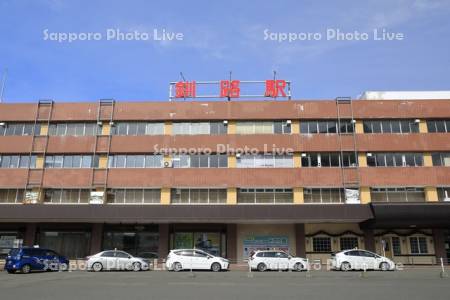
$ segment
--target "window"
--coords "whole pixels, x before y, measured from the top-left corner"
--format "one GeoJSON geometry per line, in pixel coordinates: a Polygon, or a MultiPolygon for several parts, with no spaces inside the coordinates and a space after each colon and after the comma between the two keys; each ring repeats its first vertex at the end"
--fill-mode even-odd
{"type": "Polygon", "coordinates": [[[44,203],[59,204],[80,204],[85,203],[85,204],[89,203],[90,194],[90,190],[84,189],[47,189],[44,194],[44,203]]]}
{"type": "Polygon", "coordinates": [[[113,189],[108,192],[107,202],[113,204],[159,204],[161,196],[161,189],[113,189]]]}
{"type": "Polygon", "coordinates": [[[4,156],[0,156],[0,168],[36,168],[36,155],[2,155],[4,156]]]}
{"type": "Polygon", "coordinates": [[[45,157],[45,168],[93,168],[98,167],[98,156],[86,155],[49,155],[45,157]]]}
{"type": "Polygon", "coordinates": [[[344,189],[340,188],[303,188],[304,200],[305,203],[345,203],[345,196],[344,189]]]}
{"type": "Polygon", "coordinates": [[[358,238],[356,237],[341,237],[340,240],[340,249],[343,250],[358,248],[358,238]]]}
{"type": "Polygon", "coordinates": [[[227,133],[227,128],[226,124],[222,121],[223,122],[174,122],[172,126],[172,133],[175,135],[201,135],[205,134],[218,135],[227,133]]]}
{"type": "Polygon", "coordinates": [[[174,204],[222,204],[226,203],[227,193],[226,189],[178,189],[176,188],[171,190],[171,202],[174,204]]]}
{"type": "Polygon", "coordinates": [[[318,120],[304,121],[300,122],[300,134],[315,134],[317,133],[334,134],[338,132],[345,134],[354,133],[354,125],[351,120],[346,119],[344,120],[340,120],[340,123],[336,120],[330,120],[326,121],[322,120],[318,120]]]}
{"type": "Polygon", "coordinates": [[[111,168],[161,168],[163,165],[163,155],[110,155],[108,159],[108,167],[111,168]]]}
{"type": "Polygon", "coordinates": [[[164,135],[164,123],[160,122],[159,123],[139,122],[116,122],[114,126],[112,127],[111,131],[113,135],[127,135],[131,136],[146,135],[164,135]]]}
{"type": "Polygon", "coordinates": [[[427,125],[429,134],[430,133],[445,133],[450,132],[450,120],[427,120],[427,125]]]}
{"type": "Polygon", "coordinates": [[[439,201],[450,201],[450,187],[440,187],[442,188],[437,188],[438,196],[439,201]]]}
{"type": "Polygon", "coordinates": [[[393,188],[371,188],[371,201],[374,202],[425,202],[425,193],[423,188],[409,187],[395,187],[393,188]]]}
{"type": "Polygon", "coordinates": [[[368,166],[375,167],[414,167],[423,166],[423,153],[374,153],[370,156],[367,156],[367,162],[368,166]]]}
{"type": "Polygon", "coordinates": [[[96,135],[101,133],[101,126],[95,123],[52,123],[49,127],[48,134],[52,136],[91,136],[96,135]]]}
{"type": "Polygon", "coordinates": [[[400,238],[398,237],[391,237],[392,245],[393,254],[396,256],[402,255],[401,254],[401,245],[400,238]]]}
{"type": "Polygon", "coordinates": [[[243,155],[237,158],[237,167],[240,168],[293,168],[293,155],[288,155],[266,154],[258,154],[256,155],[243,155]]]}
{"type": "Polygon", "coordinates": [[[346,167],[352,166],[356,166],[356,157],[354,152],[344,152],[342,158],[340,153],[336,152],[326,152],[322,153],[308,153],[302,156],[302,167],[337,167],[341,166],[341,161],[343,161],[343,166],[346,167]]]}
{"type": "Polygon", "coordinates": [[[21,203],[24,199],[24,190],[22,189],[0,189],[0,203],[11,203],[9,204],[16,203],[21,203]]]}
{"type": "Polygon", "coordinates": [[[402,134],[409,133],[419,133],[419,125],[413,120],[364,120],[363,123],[364,133],[404,133],[402,134]]]}
{"type": "Polygon", "coordinates": [[[239,189],[238,188],[237,201],[240,204],[274,204],[293,203],[293,190],[285,188],[276,189],[270,188],[243,188],[239,189]]]}
{"type": "Polygon", "coordinates": [[[236,123],[236,133],[239,134],[291,134],[291,124],[286,121],[240,121],[236,123]]]}
{"type": "Polygon", "coordinates": [[[228,158],[226,154],[210,154],[212,155],[204,154],[194,154],[192,155],[174,155],[172,159],[174,168],[224,168],[228,167],[228,158]]]}
{"type": "Polygon", "coordinates": [[[28,123],[7,123],[3,125],[0,125],[0,136],[9,136],[14,135],[19,136],[28,135],[32,135],[35,133],[37,136],[40,132],[40,124],[28,123]]]}
{"type": "Polygon", "coordinates": [[[313,252],[322,253],[329,253],[332,251],[331,248],[331,238],[327,237],[314,237],[313,240],[313,252]]]}
{"type": "Polygon", "coordinates": [[[445,153],[443,152],[439,152],[437,153],[432,153],[432,158],[433,166],[450,166],[450,154],[449,152],[445,153]]]}
{"type": "Polygon", "coordinates": [[[426,237],[409,237],[411,252],[411,254],[427,254],[428,252],[427,240],[426,237]]]}

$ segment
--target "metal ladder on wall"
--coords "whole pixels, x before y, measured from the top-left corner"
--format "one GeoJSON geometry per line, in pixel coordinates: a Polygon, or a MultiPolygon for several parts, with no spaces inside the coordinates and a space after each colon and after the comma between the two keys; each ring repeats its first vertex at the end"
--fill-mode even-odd
{"type": "Polygon", "coordinates": [[[356,129],[354,117],[353,102],[351,97],[338,97],[334,100],[336,101],[336,106],[338,126],[338,137],[340,153],[341,173],[342,185],[345,193],[346,189],[357,189],[359,192],[359,200],[361,199],[360,194],[360,170],[358,164],[358,153],[357,148],[356,129]],[[352,143],[355,162],[355,166],[344,167],[343,160],[344,162],[344,153],[349,151],[345,151],[343,143],[343,136],[349,136],[350,134],[352,137],[352,143]],[[350,119],[353,128],[351,133],[343,132],[341,130],[342,119],[350,119]],[[350,111],[350,116],[342,116],[342,110],[347,107],[347,112],[350,111]],[[353,169],[355,170],[356,174],[354,174],[353,172],[346,172],[353,169]],[[351,176],[352,173],[355,176],[351,176]]]}
{"type": "MultiPolygon", "coordinates": [[[[109,134],[105,136],[101,132],[100,134],[97,132],[93,151],[94,159],[100,154],[106,155],[106,169],[104,169],[105,174],[104,174],[102,183],[98,184],[95,180],[95,174],[96,170],[103,170],[98,167],[93,169],[91,180],[91,185],[95,188],[102,188],[104,192],[104,196],[103,200],[106,200],[107,191],[107,187],[109,168],[108,166],[112,136],[112,128],[110,128],[109,134]],[[99,140],[106,138],[106,146],[105,144],[106,151],[99,151],[98,146],[99,140]]],[[[115,99],[100,99],[98,103],[96,120],[98,125],[102,125],[104,121],[108,121],[111,127],[113,123],[115,104],[115,99]]]]}
{"type": "MultiPolygon", "coordinates": [[[[29,163],[27,169],[27,176],[25,189],[25,193],[31,189],[35,188],[39,188],[39,192],[42,193],[42,187],[44,178],[45,162],[45,158],[48,147],[49,137],[50,122],[52,117],[54,104],[54,100],[39,100],[37,106],[33,130],[31,148],[29,154],[29,163]],[[30,169],[32,154],[41,154],[43,161],[43,167],[40,171],[30,169]],[[37,136],[36,129],[38,124],[41,124],[45,122],[47,126],[47,134],[44,136],[37,136]],[[35,149],[36,142],[40,139],[45,139],[44,144],[42,149],[35,149]],[[30,179],[32,179],[33,174],[37,174],[39,177],[39,182],[34,182],[30,179]]],[[[24,198],[24,203],[26,200],[24,198]]],[[[39,200],[39,194],[38,195],[39,200]]]]}

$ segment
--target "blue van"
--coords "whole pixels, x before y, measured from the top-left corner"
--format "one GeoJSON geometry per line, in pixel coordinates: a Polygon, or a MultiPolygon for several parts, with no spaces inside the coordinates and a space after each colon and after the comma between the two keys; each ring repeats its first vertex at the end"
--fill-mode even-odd
{"type": "Polygon", "coordinates": [[[14,273],[18,271],[25,274],[35,270],[41,271],[64,270],[68,269],[69,261],[66,257],[60,255],[54,251],[49,249],[25,247],[20,248],[12,248],[5,260],[5,270],[9,273],[14,273]]]}

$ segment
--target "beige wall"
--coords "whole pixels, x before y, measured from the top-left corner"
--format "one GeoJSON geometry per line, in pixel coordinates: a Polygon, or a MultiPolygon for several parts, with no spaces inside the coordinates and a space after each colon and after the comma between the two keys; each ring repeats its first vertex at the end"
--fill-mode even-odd
{"type": "Polygon", "coordinates": [[[289,240],[289,250],[291,254],[296,254],[296,245],[295,228],[293,224],[237,224],[237,256],[238,260],[243,260],[243,241],[247,236],[258,235],[272,235],[287,236],[289,240]]]}

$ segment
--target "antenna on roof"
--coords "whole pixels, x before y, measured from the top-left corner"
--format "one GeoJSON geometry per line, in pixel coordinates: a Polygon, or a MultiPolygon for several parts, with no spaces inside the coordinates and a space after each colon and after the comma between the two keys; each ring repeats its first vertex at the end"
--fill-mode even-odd
{"type": "Polygon", "coordinates": [[[187,81],[186,80],[182,72],[180,72],[180,77],[181,77],[183,81],[187,81]]]}
{"type": "Polygon", "coordinates": [[[229,71],[229,84],[228,95],[227,97],[229,102],[231,99],[230,95],[231,91],[231,87],[232,75],[232,71],[229,71]]]}
{"type": "Polygon", "coordinates": [[[3,73],[1,86],[0,93],[0,103],[4,102],[3,101],[3,96],[6,82],[8,69],[6,67],[3,73]]]}

